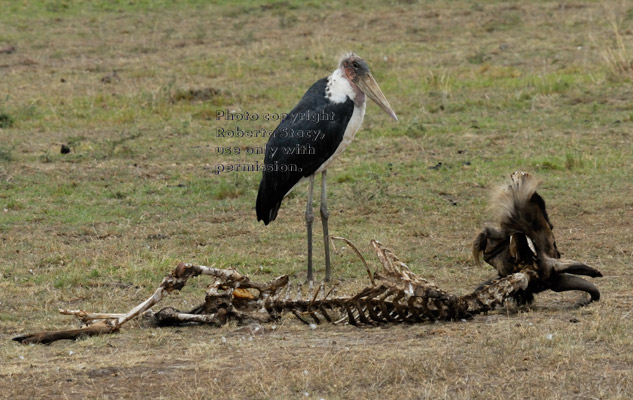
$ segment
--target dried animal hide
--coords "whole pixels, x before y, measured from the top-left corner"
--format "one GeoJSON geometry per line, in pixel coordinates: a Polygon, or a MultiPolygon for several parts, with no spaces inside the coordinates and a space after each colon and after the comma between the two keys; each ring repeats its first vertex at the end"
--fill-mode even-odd
{"type": "Polygon", "coordinates": [[[594,284],[577,276],[582,275],[593,277],[602,277],[601,272],[580,262],[561,259],[556,243],[551,222],[547,213],[544,200],[536,191],[540,182],[530,174],[523,172],[516,172],[511,175],[510,183],[499,188],[494,194],[491,208],[496,211],[499,228],[487,227],[478,235],[473,244],[473,255],[479,265],[482,258],[497,270],[499,277],[504,277],[516,272],[530,269],[537,273],[536,279],[531,280],[527,289],[516,293],[513,297],[520,303],[529,303],[533,301],[534,294],[550,289],[557,292],[577,290],[589,293],[592,301],[598,301],[601,294],[594,284]]]}

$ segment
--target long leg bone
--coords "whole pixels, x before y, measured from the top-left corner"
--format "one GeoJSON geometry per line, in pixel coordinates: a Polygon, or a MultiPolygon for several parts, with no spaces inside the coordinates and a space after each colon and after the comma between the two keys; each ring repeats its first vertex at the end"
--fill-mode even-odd
{"type": "Polygon", "coordinates": [[[82,336],[89,336],[117,332],[122,325],[146,311],[163,299],[169,292],[182,289],[185,285],[189,278],[201,275],[207,275],[216,277],[224,281],[226,285],[245,288],[253,288],[265,293],[275,293],[288,282],[288,276],[282,276],[267,284],[251,282],[249,278],[232,269],[221,269],[184,263],[180,263],[162,282],[150,297],[125,314],[115,314],[115,318],[102,320],[98,322],[79,329],[45,332],[14,337],[13,340],[26,344],[33,343],[49,343],[57,340],[68,339],[75,339],[82,336]]]}

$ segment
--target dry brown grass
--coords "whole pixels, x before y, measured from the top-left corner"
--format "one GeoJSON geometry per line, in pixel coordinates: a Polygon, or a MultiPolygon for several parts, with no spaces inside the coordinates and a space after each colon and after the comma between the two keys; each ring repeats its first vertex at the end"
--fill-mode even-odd
{"type": "Polygon", "coordinates": [[[612,80],[619,81],[626,79],[630,79],[633,75],[633,56],[631,48],[631,40],[623,31],[623,27],[625,19],[629,19],[630,15],[624,2],[618,3],[614,2],[613,4],[609,3],[605,3],[605,8],[607,11],[607,18],[612,31],[612,43],[603,49],[603,56],[605,63],[609,68],[609,76],[612,80]]]}

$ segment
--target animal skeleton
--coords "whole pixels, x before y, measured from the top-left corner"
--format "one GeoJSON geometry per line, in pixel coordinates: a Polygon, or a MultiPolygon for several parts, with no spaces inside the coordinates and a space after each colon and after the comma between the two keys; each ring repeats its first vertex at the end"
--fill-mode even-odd
{"type": "Polygon", "coordinates": [[[333,288],[326,292],[323,283],[315,290],[310,289],[308,298],[303,298],[301,285],[292,286],[286,274],[266,283],[255,282],[233,269],[224,269],[181,263],[165,278],[152,296],[125,314],[108,314],[90,313],[80,310],[60,310],[62,314],[74,315],[87,324],[83,328],[23,335],[13,338],[22,343],[48,343],[63,339],[74,339],[84,335],[96,335],[115,332],[124,324],[142,314],[156,326],[189,324],[194,323],[220,326],[229,321],[266,323],[277,320],[285,313],[292,313],[301,321],[307,324],[326,322],[337,324],[367,325],[465,319],[501,306],[510,298],[531,300],[532,294],[548,289],[560,290],[586,290],[592,295],[592,300],[600,299],[596,287],[580,278],[572,277],[592,286],[595,290],[568,278],[572,274],[601,276],[600,272],[584,264],[571,261],[564,262],[546,255],[541,243],[550,243],[550,255],[556,248],[553,236],[543,238],[538,235],[541,230],[528,227],[523,222],[535,222],[525,215],[535,215],[547,222],[550,235],[551,229],[542,199],[535,193],[536,185],[529,174],[514,174],[510,186],[503,189],[507,191],[501,221],[502,231],[487,227],[476,239],[474,251],[478,259],[482,253],[485,260],[497,268],[500,276],[483,284],[470,294],[458,296],[448,293],[427,280],[416,275],[391,250],[374,239],[371,244],[380,262],[379,268],[372,274],[363,257],[353,244],[346,239],[340,238],[359,254],[368,271],[371,285],[350,296],[336,296],[333,288]],[[201,275],[210,276],[216,280],[208,287],[204,302],[187,313],[170,307],[154,312],[150,309],[170,292],[182,289],[189,279],[201,275]]]}

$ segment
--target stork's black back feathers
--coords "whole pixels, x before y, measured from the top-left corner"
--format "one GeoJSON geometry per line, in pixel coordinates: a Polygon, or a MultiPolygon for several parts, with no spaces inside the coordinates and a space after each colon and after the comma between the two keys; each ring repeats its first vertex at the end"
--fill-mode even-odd
{"type": "Polygon", "coordinates": [[[302,178],[306,178],[315,173],[320,166],[333,155],[342,140],[347,126],[354,111],[354,102],[348,97],[344,103],[333,103],[326,96],[327,78],[323,78],[315,83],[305,94],[297,105],[272,133],[266,146],[263,173],[256,202],[256,209],[258,221],[262,220],[266,225],[275,219],[284,197],[302,178]]]}

